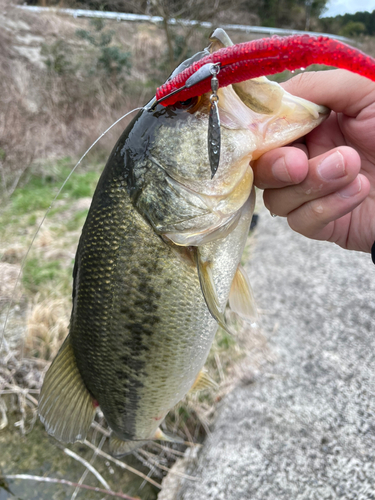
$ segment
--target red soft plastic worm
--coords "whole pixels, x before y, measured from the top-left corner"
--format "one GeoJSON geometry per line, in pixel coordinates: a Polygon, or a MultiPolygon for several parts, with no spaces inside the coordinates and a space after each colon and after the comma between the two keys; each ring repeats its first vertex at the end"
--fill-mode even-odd
{"type": "MultiPolygon", "coordinates": [[[[325,64],[352,71],[375,81],[375,59],[354,48],[336,40],[322,36],[315,37],[308,35],[298,35],[282,38],[275,36],[271,38],[242,43],[221,49],[199,60],[157,89],[156,96],[157,100],[161,99],[177,89],[183,87],[187,79],[196,72],[199,68],[208,63],[221,63],[221,68],[218,76],[220,87],[222,87],[257,77],[277,73],[286,69],[291,70],[302,68],[312,64],[325,64]]],[[[170,105],[210,91],[211,85],[210,77],[193,86],[181,91],[162,102],[164,106],[170,105]]]]}

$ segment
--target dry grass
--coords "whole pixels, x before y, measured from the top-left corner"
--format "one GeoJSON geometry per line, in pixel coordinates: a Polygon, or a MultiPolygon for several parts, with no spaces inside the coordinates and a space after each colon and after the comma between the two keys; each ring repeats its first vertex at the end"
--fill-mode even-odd
{"type": "Polygon", "coordinates": [[[357,48],[373,57],[375,57],[375,39],[374,37],[366,36],[362,36],[358,38],[355,41],[357,48]]]}
{"type": "Polygon", "coordinates": [[[17,278],[20,272],[20,266],[17,264],[6,262],[0,262],[0,304],[8,301],[12,298],[17,278]]]}
{"type": "Polygon", "coordinates": [[[22,92],[17,86],[17,81],[9,76],[18,65],[17,64],[11,65],[11,62],[14,57],[14,53],[11,46],[11,36],[7,32],[0,29],[0,73],[2,76],[0,79],[0,170],[2,189],[10,193],[14,191],[19,178],[27,167],[32,162],[35,153],[35,149],[32,143],[33,129],[24,118],[24,107],[22,101],[22,92]]]}
{"type": "MultiPolygon", "coordinates": [[[[3,195],[9,196],[14,190],[26,170],[37,160],[65,155],[78,156],[113,122],[128,111],[143,104],[154,92],[154,82],[148,87],[148,73],[151,61],[155,61],[161,48],[160,38],[142,29],[135,33],[135,27],[109,23],[105,30],[116,30],[113,43],[133,53],[133,65],[129,76],[125,72],[120,82],[103,71],[93,70],[98,59],[98,50],[76,35],[76,29],[92,30],[87,20],[77,20],[56,15],[37,15],[16,9],[8,0],[0,0],[0,12],[5,12],[6,16],[0,15],[0,184],[3,195]],[[51,60],[55,65],[48,70],[46,60],[51,60]]],[[[101,141],[100,146],[107,154],[126,124],[126,119],[101,141]]]]}
{"type": "Polygon", "coordinates": [[[56,355],[58,350],[68,333],[68,328],[70,313],[70,306],[69,301],[65,299],[55,300],[47,300],[36,304],[32,309],[27,322],[27,329],[24,344],[24,352],[27,357],[37,357],[48,361],[52,361],[56,355]]]}

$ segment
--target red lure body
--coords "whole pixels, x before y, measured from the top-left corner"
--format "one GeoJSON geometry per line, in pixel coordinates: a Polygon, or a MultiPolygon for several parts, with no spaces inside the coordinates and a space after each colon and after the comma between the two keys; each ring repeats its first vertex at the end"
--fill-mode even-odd
{"type": "MultiPolygon", "coordinates": [[[[208,63],[220,63],[221,67],[218,77],[220,87],[223,87],[257,77],[277,73],[287,69],[292,70],[306,67],[312,64],[322,64],[334,66],[354,72],[375,81],[375,59],[352,47],[331,38],[322,36],[315,37],[308,35],[296,35],[282,38],[276,36],[269,38],[247,42],[220,49],[196,62],[157,89],[156,98],[158,100],[183,87],[187,79],[195,73],[199,68],[208,63]]],[[[164,100],[161,104],[166,106],[209,92],[211,88],[211,78],[206,79],[164,100]]]]}

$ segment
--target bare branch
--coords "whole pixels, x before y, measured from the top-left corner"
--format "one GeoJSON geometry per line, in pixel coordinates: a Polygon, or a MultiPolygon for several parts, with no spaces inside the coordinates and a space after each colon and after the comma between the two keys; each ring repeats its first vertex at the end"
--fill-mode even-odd
{"type": "Polygon", "coordinates": [[[69,449],[64,447],[63,451],[65,454],[78,461],[84,465],[99,481],[107,490],[110,490],[111,488],[101,475],[91,464],[81,457],[69,449]]]}
{"type": "Polygon", "coordinates": [[[1,476],[5,479],[15,479],[30,480],[40,482],[54,483],[59,484],[63,484],[74,487],[78,487],[84,489],[93,491],[115,497],[127,500],[137,500],[136,498],[132,497],[120,492],[115,492],[111,490],[105,490],[100,488],[94,487],[87,485],[80,485],[76,483],[63,479],[52,478],[48,477],[43,477],[25,474],[16,474],[14,475],[9,475],[1,476]]]}
{"type": "Polygon", "coordinates": [[[164,446],[159,443],[155,442],[152,442],[152,445],[164,451],[168,454],[173,455],[184,457],[184,453],[174,449],[170,447],[164,446]]]}
{"type": "MultiPolygon", "coordinates": [[[[98,452],[102,447],[106,439],[106,436],[102,436],[101,440],[98,446],[98,449],[94,452],[92,457],[90,461],[91,466],[97,456],[98,452]]],[[[84,481],[89,471],[90,470],[86,468],[78,482],[79,485],[83,484],[84,481]]],[[[75,500],[75,499],[79,493],[80,490],[78,486],[77,486],[72,495],[71,500],[75,500]]]]}
{"type": "Polygon", "coordinates": [[[196,481],[200,478],[199,477],[193,476],[191,476],[169,468],[163,465],[157,460],[157,456],[145,450],[139,449],[138,453],[146,457],[149,462],[153,465],[163,470],[169,474],[174,474],[185,479],[187,479],[192,481],[196,481]]]}
{"type": "MultiPolygon", "coordinates": [[[[129,471],[141,477],[147,481],[160,489],[161,489],[161,485],[155,481],[149,478],[144,474],[130,466],[129,466],[123,462],[120,461],[100,450],[98,453],[98,455],[103,457],[110,461],[111,461],[120,467],[129,471]]],[[[86,439],[83,443],[87,446],[94,450],[97,450],[97,447],[87,440],[86,439]]]]}
{"type": "Polygon", "coordinates": [[[0,430],[4,429],[8,424],[7,414],[7,410],[4,400],[3,402],[1,398],[0,400],[0,410],[2,417],[0,421],[0,430]]]}

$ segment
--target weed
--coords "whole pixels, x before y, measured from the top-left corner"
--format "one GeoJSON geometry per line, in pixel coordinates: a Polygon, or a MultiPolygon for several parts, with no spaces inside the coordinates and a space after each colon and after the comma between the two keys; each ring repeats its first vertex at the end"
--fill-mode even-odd
{"type": "Polygon", "coordinates": [[[27,223],[29,226],[33,226],[35,225],[37,221],[37,217],[36,214],[33,214],[29,216],[27,223]]]}
{"type": "Polygon", "coordinates": [[[25,338],[25,346],[26,354],[41,359],[52,360],[56,354],[63,340],[66,336],[68,332],[69,314],[69,302],[65,299],[61,299],[55,300],[47,299],[35,305],[28,319],[27,330],[25,338]]]}
{"type": "Polygon", "coordinates": [[[41,55],[44,56],[44,61],[48,70],[59,75],[64,75],[72,73],[74,69],[71,60],[72,54],[72,50],[68,44],[62,39],[60,39],[49,45],[45,43],[41,45],[41,55]]]}
{"type": "Polygon", "coordinates": [[[75,176],[68,182],[64,188],[64,194],[65,198],[70,197],[76,199],[92,196],[93,192],[98,181],[99,176],[98,172],[90,171],[84,173],[80,175],[75,176]]]}
{"type": "Polygon", "coordinates": [[[60,278],[62,274],[61,263],[58,261],[45,262],[44,260],[43,260],[36,257],[27,259],[23,270],[22,283],[26,290],[32,293],[37,293],[41,286],[46,286],[47,282],[55,281],[60,278]]]}
{"type": "Polygon", "coordinates": [[[88,213],[88,209],[84,209],[86,210],[79,211],[75,213],[71,219],[67,221],[66,225],[66,229],[70,231],[79,230],[77,229],[81,228],[86,218],[88,213]]]}
{"type": "Polygon", "coordinates": [[[113,38],[115,34],[115,30],[104,30],[105,25],[102,19],[92,19],[89,24],[93,27],[93,31],[89,31],[81,29],[76,30],[76,35],[85,40],[98,50],[97,58],[90,72],[101,71],[112,78],[113,81],[118,81],[125,71],[129,72],[131,65],[131,56],[130,52],[124,52],[119,46],[113,45],[113,38]]]}
{"type": "Polygon", "coordinates": [[[51,188],[46,186],[43,180],[34,177],[27,187],[21,188],[15,192],[11,201],[13,215],[20,215],[30,213],[30,211],[43,210],[47,209],[50,203],[51,197],[51,188]],[[49,196],[46,196],[47,192],[49,196]]]}
{"type": "Polygon", "coordinates": [[[216,340],[216,344],[218,349],[221,350],[227,350],[234,346],[236,343],[235,339],[226,332],[225,331],[221,329],[220,332],[218,332],[216,340]]]}

